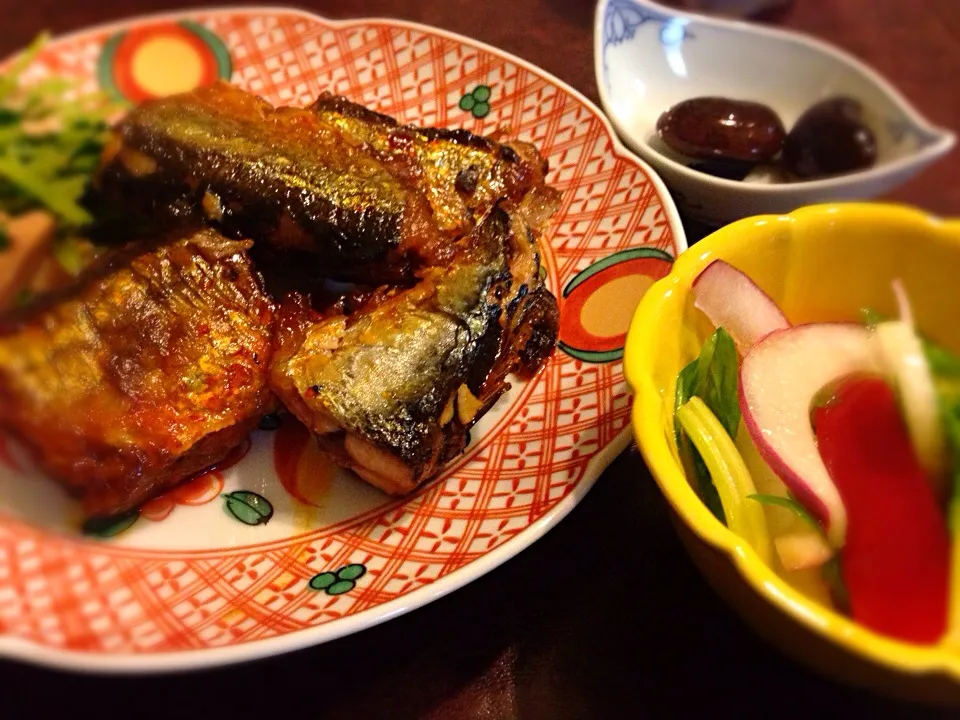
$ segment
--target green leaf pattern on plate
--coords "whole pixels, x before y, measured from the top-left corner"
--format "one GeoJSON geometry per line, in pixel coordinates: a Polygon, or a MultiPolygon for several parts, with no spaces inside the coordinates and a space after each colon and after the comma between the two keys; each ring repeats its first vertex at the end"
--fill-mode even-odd
{"type": "Polygon", "coordinates": [[[329,595],[334,596],[346,593],[356,588],[356,583],[367,571],[365,565],[358,563],[353,563],[342,567],[335,572],[326,571],[313,576],[308,583],[309,588],[318,591],[324,591],[329,595]]]}
{"type": "Polygon", "coordinates": [[[138,507],[124,513],[107,517],[96,517],[90,518],[82,525],[82,531],[84,535],[102,538],[111,538],[127,530],[138,520],[140,512],[138,507]]]}
{"type": "Polygon", "coordinates": [[[490,111],[491,107],[489,102],[492,92],[490,87],[486,85],[479,85],[470,92],[462,96],[459,102],[460,109],[466,112],[471,112],[473,116],[479,119],[485,117],[490,111]]]}
{"type": "Polygon", "coordinates": [[[325,590],[337,582],[337,577],[335,573],[331,572],[324,572],[314,576],[309,582],[309,588],[316,590],[325,590]]]}
{"type": "Polygon", "coordinates": [[[226,500],[226,509],[233,517],[245,524],[252,526],[266,524],[272,518],[274,511],[272,504],[267,499],[252,491],[239,490],[223,495],[226,500]]]}

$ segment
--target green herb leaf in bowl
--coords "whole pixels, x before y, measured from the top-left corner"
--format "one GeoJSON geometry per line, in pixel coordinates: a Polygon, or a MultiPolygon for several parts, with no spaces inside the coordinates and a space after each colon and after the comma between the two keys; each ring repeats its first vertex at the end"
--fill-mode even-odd
{"type": "MultiPolygon", "coordinates": [[[[682,369],[678,376],[675,398],[675,410],[686,404],[693,397],[699,397],[716,417],[731,439],[735,440],[740,422],[740,414],[738,388],[739,359],[734,341],[727,331],[720,327],[703,344],[699,357],[682,369]]],[[[703,459],[687,438],[680,425],[676,423],[675,431],[678,445],[689,473],[695,478],[696,487],[701,498],[714,515],[723,522],[726,522],[720,499],[703,459]]]]}
{"type": "Polygon", "coordinates": [[[951,531],[960,538],[960,460],[960,358],[941,347],[925,341],[925,354],[932,373],[949,454],[951,498],[948,519],[951,531]]]}

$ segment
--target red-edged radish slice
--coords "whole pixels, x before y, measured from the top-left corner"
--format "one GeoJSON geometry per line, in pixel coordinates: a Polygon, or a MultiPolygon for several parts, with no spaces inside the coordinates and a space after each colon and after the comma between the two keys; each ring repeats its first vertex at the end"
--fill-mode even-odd
{"type": "Polygon", "coordinates": [[[745,355],[755,343],[772,332],[790,327],[790,323],[775,302],[746,275],[724,261],[715,259],[695,279],[693,286],[696,307],[705,313],[716,327],[723,327],[733,338],[741,355],[745,355]]]}
{"type": "Polygon", "coordinates": [[[843,547],[846,531],[846,511],[839,494],[820,456],[810,418],[813,401],[818,393],[836,380],[855,373],[881,373],[870,330],[860,325],[836,323],[822,323],[797,326],[772,333],[753,346],[743,361],[740,374],[740,404],[745,424],[761,455],[800,503],[822,524],[832,547],[843,547]]]}

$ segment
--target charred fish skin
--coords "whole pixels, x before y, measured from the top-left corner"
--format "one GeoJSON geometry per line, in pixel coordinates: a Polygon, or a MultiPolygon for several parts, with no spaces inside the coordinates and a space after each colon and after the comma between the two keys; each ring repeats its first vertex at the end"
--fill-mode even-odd
{"type": "Polygon", "coordinates": [[[336,128],[347,140],[373,154],[393,174],[416,187],[426,196],[441,232],[466,233],[497,203],[519,203],[527,193],[542,186],[548,168],[547,163],[532,145],[516,142],[501,143],[460,129],[423,128],[411,125],[401,125],[394,119],[352,102],[343,97],[325,93],[310,107],[325,123],[336,128]]]}
{"type": "Polygon", "coordinates": [[[368,150],[396,175],[421,188],[431,204],[442,230],[468,232],[494,205],[510,217],[511,231],[503,233],[511,276],[498,301],[505,307],[503,341],[488,334],[478,356],[491,360],[475,363],[469,388],[476,394],[501,383],[510,371],[533,375],[556,344],[560,314],[555,297],[541,284],[539,242],[560,202],[560,193],[544,182],[550,166],[532,144],[516,141],[499,142],[459,129],[440,129],[401,125],[393,118],[326,92],[310,108],[354,143],[368,150]]]}
{"type": "Polygon", "coordinates": [[[248,237],[319,254],[333,277],[389,280],[408,276],[418,264],[437,264],[446,260],[446,239],[438,229],[424,195],[394,175],[361,148],[355,147],[316,113],[300,108],[278,108],[222,81],[191,92],[148,101],[131,111],[116,127],[93,182],[89,203],[96,211],[111,206],[121,208],[124,213],[172,225],[206,221],[231,237],[248,237]]]}
{"type": "Polygon", "coordinates": [[[0,426],[23,442],[41,468],[79,497],[89,515],[109,515],[130,509],[225,457],[277,402],[265,383],[271,354],[275,310],[246,254],[251,243],[227,239],[208,229],[187,236],[135,244],[112,252],[64,292],[0,321],[0,426]]]}
{"type": "Polygon", "coordinates": [[[483,391],[483,381],[499,355],[505,321],[502,299],[508,295],[511,279],[504,238],[511,232],[509,215],[497,207],[461,245],[459,253],[447,268],[430,268],[416,287],[396,291],[349,316],[306,316],[303,299],[289,303],[281,311],[277,353],[271,371],[271,386],[291,411],[318,436],[321,445],[369,481],[390,492],[407,493],[466,447],[466,431],[506,388],[504,384],[483,391]]]}

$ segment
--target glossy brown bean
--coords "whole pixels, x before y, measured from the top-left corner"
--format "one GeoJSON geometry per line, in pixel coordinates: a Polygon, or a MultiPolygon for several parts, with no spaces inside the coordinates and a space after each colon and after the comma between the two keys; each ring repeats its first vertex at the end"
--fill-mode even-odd
{"type": "Polygon", "coordinates": [[[863,109],[859,102],[851,98],[835,97],[816,104],[803,113],[791,130],[784,142],[782,164],[787,171],[800,178],[809,179],[840,174],[867,168],[875,164],[877,156],[877,145],[875,135],[863,120],[863,109]]]}
{"type": "Polygon", "coordinates": [[[786,133],[782,122],[773,110],[760,103],[717,97],[700,97],[679,102],[661,115],[657,123],[657,131],[664,142],[676,151],[697,159],[757,163],[769,161],[780,152],[786,133]]]}

